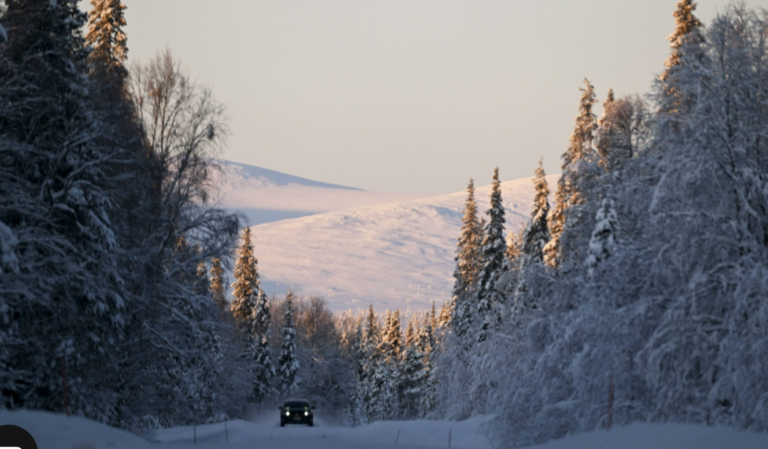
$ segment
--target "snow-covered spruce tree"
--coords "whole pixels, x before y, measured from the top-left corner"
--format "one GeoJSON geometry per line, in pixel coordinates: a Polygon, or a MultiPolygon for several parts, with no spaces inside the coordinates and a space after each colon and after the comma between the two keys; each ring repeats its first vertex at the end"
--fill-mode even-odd
{"type": "Polygon", "coordinates": [[[400,376],[403,342],[399,309],[394,312],[387,311],[385,316],[384,327],[378,347],[376,351],[378,360],[373,374],[371,386],[371,393],[373,404],[373,419],[396,419],[399,410],[398,395],[400,388],[400,376]]]}
{"type": "Polygon", "coordinates": [[[0,159],[0,222],[10,237],[5,236],[4,272],[0,279],[0,308],[5,319],[0,324],[1,356],[0,387],[6,406],[62,411],[61,357],[65,357],[71,381],[69,385],[70,407],[73,413],[104,421],[115,417],[119,398],[121,345],[125,321],[126,293],[116,258],[120,251],[108,213],[110,199],[103,187],[106,183],[104,169],[110,149],[103,146],[108,130],[90,102],[89,92],[94,86],[85,76],[85,50],[81,30],[85,18],[74,0],[42,1],[6,0],[0,21],[7,32],[8,39],[0,44],[0,159]]]}
{"type": "Polygon", "coordinates": [[[275,389],[273,385],[273,381],[276,375],[274,366],[272,362],[271,349],[269,342],[271,338],[271,332],[270,328],[271,320],[271,316],[268,299],[260,287],[252,324],[252,330],[256,343],[254,362],[254,397],[257,402],[262,403],[275,395],[275,389]]]}
{"type": "Polygon", "coordinates": [[[406,345],[402,363],[402,374],[400,404],[404,419],[416,419],[422,416],[421,405],[426,388],[427,378],[427,371],[424,362],[425,354],[420,350],[413,326],[413,322],[409,322],[408,328],[409,340],[406,345]]]}
{"type": "Polygon", "coordinates": [[[127,76],[127,71],[124,66],[128,52],[126,36],[122,28],[126,26],[124,14],[125,6],[120,0],[91,0],[92,9],[89,14],[88,31],[85,37],[86,42],[90,47],[89,59],[92,75],[114,89],[117,96],[124,96],[125,82],[127,76]]]}
{"type": "Polygon", "coordinates": [[[478,220],[477,207],[475,201],[475,192],[473,180],[469,179],[468,190],[462,221],[461,235],[458,239],[455,259],[456,263],[456,268],[454,272],[454,286],[452,296],[452,307],[451,326],[454,333],[465,348],[469,349],[473,338],[471,334],[472,319],[474,314],[474,301],[473,292],[479,275],[481,258],[480,249],[483,231],[478,220]]]}
{"type": "Polygon", "coordinates": [[[481,342],[487,339],[489,332],[500,322],[503,307],[502,298],[496,288],[496,283],[503,273],[507,249],[504,234],[505,212],[502,201],[500,180],[499,180],[498,166],[494,171],[492,187],[490,198],[490,207],[486,214],[490,217],[484,230],[484,236],[481,248],[481,268],[478,278],[475,304],[476,308],[475,335],[476,341],[481,342]]]}
{"type": "Polygon", "coordinates": [[[400,359],[403,347],[403,342],[402,327],[399,308],[391,313],[387,312],[387,318],[380,348],[382,353],[387,361],[396,364],[400,359]]]}
{"type": "Polygon", "coordinates": [[[435,359],[437,355],[435,346],[436,344],[432,322],[427,315],[423,325],[419,330],[416,337],[416,344],[418,349],[424,356],[424,361],[423,363],[425,372],[424,383],[424,387],[419,406],[420,410],[420,417],[424,417],[435,409],[437,404],[436,384],[437,380],[434,371],[436,366],[435,359]]]}
{"type": "Polygon", "coordinates": [[[672,51],[665,64],[665,70],[659,77],[662,99],[659,103],[659,112],[667,114],[681,113],[691,104],[693,92],[689,92],[687,98],[677,89],[676,85],[680,78],[677,73],[683,64],[702,64],[705,52],[703,48],[704,38],[702,31],[703,26],[693,13],[696,8],[694,0],[679,0],[673,15],[675,19],[675,30],[667,39],[670,43],[672,51]]]}
{"type": "Polygon", "coordinates": [[[362,342],[361,355],[359,359],[361,364],[357,396],[360,400],[365,422],[369,423],[375,420],[375,411],[377,406],[378,396],[374,390],[374,374],[382,359],[381,355],[378,350],[380,339],[380,327],[373,306],[369,305],[368,312],[365,319],[365,335],[362,342]]]}
{"type": "Polygon", "coordinates": [[[224,269],[223,270],[221,259],[218,257],[214,257],[211,262],[210,277],[210,288],[215,304],[223,311],[227,309],[227,302],[225,288],[226,283],[224,269]]]}
{"type": "Polygon", "coordinates": [[[279,393],[285,397],[287,397],[298,391],[301,380],[298,375],[299,367],[299,363],[297,359],[297,350],[295,341],[296,337],[296,331],[293,316],[293,293],[289,290],[287,293],[285,301],[285,311],[283,325],[281,332],[281,353],[278,362],[278,368],[277,373],[278,379],[279,393]]]}
{"type": "Polygon", "coordinates": [[[588,268],[588,274],[590,278],[594,277],[600,264],[611,256],[615,250],[616,242],[616,233],[618,229],[618,220],[613,201],[609,198],[605,198],[597,212],[596,219],[596,224],[589,243],[588,255],[585,263],[588,268]]]}
{"type": "Polygon", "coordinates": [[[244,334],[248,334],[246,338],[253,338],[251,327],[251,322],[254,316],[259,288],[259,276],[257,266],[257,261],[253,253],[253,248],[251,238],[251,228],[245,227],[242,232],[241,240],[241,244],[238,250],[238,257],[235,264],[234,273],[235,281],[231,284],[234,289],[233,294],[233,300],[230,306],[233,315],[239,326],[244,334]]]}
{"type": "Polygon", "coordinates": [[[596,99],[593,86],[585,78],[580,103],[579,113],[575,121],[575,127],[570,139],[568,150],[563,154],[562,173],[555,196],[555,207],[549,220],[550,233],[551,239],[544,248],[544,258],[547,265],[554,267],[558,267],[563,263],[567,250],[562,247],[561,239],[565,230],[569,216],[568,210],[573,206],[583,204],[586,200],[586,195],[584,183],[594,176],[594,171],[589,169],[586,164],[594,162],[594,152],[592,145],[597,124],[596,116],[592,111],[596,99]]]}
{"type": "Polygon", "coordinates": [[[523,233],[520,250],[519,277],[514,300],[519,307],[536,308],[535,300],[530,295],[527,278],[529,267],[542,264],[544,259],[543,249],[550,239],[548,222],[549,208],[549,190],[542,161],[540,161],[533,180],[535,191],[534,202],[531,214],[531,218],[523,233]]]}

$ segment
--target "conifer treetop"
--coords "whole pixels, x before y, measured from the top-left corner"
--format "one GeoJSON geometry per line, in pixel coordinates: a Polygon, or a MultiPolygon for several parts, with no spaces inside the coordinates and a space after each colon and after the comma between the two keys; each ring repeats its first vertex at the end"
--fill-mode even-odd
{"type": "Polygon", "coordinates": [[[568,148],[562,157],[563,161],[562,168],[564,172],[573,164],[579,160],[590,158],[593,152],[592,144],[597,126],[597,119],[593,111],[594,104],[596,103],[596,97],[593,86],[586,77],[583,81],[586,86],[579,88],[582,93],[580,101],[579,113],[575,120],[575,125],[574,130],[570,137],[570,143],[568,148]]]}
{"type": "Polygon", "coordinates": [[[688,43],[701,43],[704,39],[701,31],[702,23],[695,17],[693,13],[697,6],[693,0],[681,0],[676,4],[676,9],[673,15],[675,19],[676,26],[674,32],[666,38],[670,43],[672,51],[665,64],[666,70],[661,74],[660,79],[666,81],[675,67],[679,66],[681,62],[681,48],[688,43]]]}
{"type": "Polygon", "coordinates": [[[211,267],[209,272],[210,276],[210,288],[215,304],[222,310],[226,307],[227,303],[225,289],[224,268],[223,270],[221,259],[215,256],[211,261],[211,267]]]}
{"type": "Polygon", "coordinates": [[[128,51],[126,36],[122,29],[126,24],[124,13],[126,6],[119,0],[91,0],[92,9],[89,15],[89,23],[88,32],[85,37],[87,43],[92,48],[90,58],[95,61],[106,66],[122,66],[126,60],[128,51]]]}
{"type": "Polygon", "coordinates": [[[249,320],[255,306],[256,296],[259,289],[259,277],[257,269],[257,261],[253,253],[253,248],[251,238],[251,231],[249,227],[245,227],[242,232],[241,245],[237,250],[238,258],[236,262],[234,271],[235,281],[232,283],[234,300],[231,305],[233,314],[235,318],[242,321],[249,320]]]}

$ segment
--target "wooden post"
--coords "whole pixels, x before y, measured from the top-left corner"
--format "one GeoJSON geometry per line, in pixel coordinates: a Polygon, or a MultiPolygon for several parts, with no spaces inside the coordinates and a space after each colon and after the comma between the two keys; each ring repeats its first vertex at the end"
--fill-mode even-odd
{"type": "Polygon", "coordinates": [[[225,422],[225,436],[227,443],[228,441],[228,437],[227,422],[225,422]]]}
{"type": "Polygon", "coordinates": [[[614,384],[613,375],[611,375],[609,380],[608,403],[608,409],[607,426],[606,424],[607,430],[610,430],[612,426],[613,404],[614,402],[614,384]]]}
{"type": "Polygon", "coordinates": [[[66,365],[65,358],[63,355],[61,358],[61,364],[63,384],[63,390],[65,410],[66,415],[69,419],[70,415],[69,408],[68,389],[67,386],[66,369],[66,365]]]}
{"type": "Polygon", "coordinates": [[[399,439],[400,431],[402,430],[398,429],[398,431],[396,439],[395,445],[397,445],[399,439]]]}
{"type": "Polygon", "coordinates": [[[449,435],[448,448],[450,449],[451,447],[452,431],[453,430],[449,428],[449,435]]]}

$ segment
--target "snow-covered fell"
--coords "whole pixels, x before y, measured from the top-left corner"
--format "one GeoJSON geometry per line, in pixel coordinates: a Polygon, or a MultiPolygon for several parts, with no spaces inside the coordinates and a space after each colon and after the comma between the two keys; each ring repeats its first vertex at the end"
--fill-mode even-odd
{"type": "Polygon", "coordinates": [[[300,217],[324,212],[350,209],[355,207],[416,198],[420,195],[371,192],[349,187],[315,181],[259,167],[227,161],[221,161],[222,172],[214,174],[214,182],[218,187],[219,205],[229,210],[242,212],[247,218],[250,226],[269,222],[300,217]]]}
{"type": "MultiPolygon", "coordinates": [[[[301,295],[322,295],[333,310],[365,308],[372,302],[376,308],[425,309],[434,301],[439,305],[449,299],[453,282],[454,256],[466,191],[447,195],[377,204],[253,226],[254,245],[263,286],[268,293],[284,294],[288,288],[301,295]]],[[[502,182],[502,194],[507,212],[506,232],[517,232],[529,219],[534,190],[531,178],[502,182]]],[[[477,188],[478,208],[482,213],[488,208],[490,186],[477,188]]],[[[557,176],[550,176],[549,181],[554,182],[557,176]]]]}

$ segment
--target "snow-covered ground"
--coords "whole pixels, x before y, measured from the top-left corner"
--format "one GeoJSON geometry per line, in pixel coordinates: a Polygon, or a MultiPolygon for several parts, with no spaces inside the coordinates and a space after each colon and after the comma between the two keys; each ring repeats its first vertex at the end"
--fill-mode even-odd
{"type": "MultiPolygon", "coordinates": [[[[244,449],[276,449],[290,447],[318,449],[372,449],[398,447],[417,449],[447,448],[450,431],[451,448],[493,449],[485,435],[478,430],[488,418],[482,416],[459,422],[429,421],[378,422],[358,427],[340,427],[324,426],[322,419],[317,419],[315,427],[296,426],[278,427],[277,416],[252,422],[239,420],[227,422],[226,434],[223,423],[197,427],[197,445],[194,441],[194,428],[182,427],[158,431],[153,444],[132,434],[78,417],[67,418],[59,414],[26,411],[10,412],[2,410],[0,414],[0,425],[13,424],[24,428],[32,434],[40,449],[146,449],[164,447],[175,449],[221,448],[244,449]]],[[[574,435],[529,449],[761,449],[768,447],[768,434],[758,434],[730,429],[678,424],[637,424],[626,427],[574,435]]]]}
{"type": "Polygon", "coordinates": [[[29,431],[36,440],[40,449],[99,449],[103,448],[124,449],[132,448],[143,449],[157,448],[158,441],[162,447],[178,449],[206,448],[259,449],[277,449],[289,447],[300,447],[310,449],[348,449],[359,448],[372,449],[397,447],[427,449],[448,447],[449,433],[452,448],[492,449],[486,435],[477,431],[489,417],[477,417],[461,422],[428,421],[378,422],[357,427],[325,426],[321,417],[316,417],[315,427],[297,426],[280,427],[276,409],[274,415],[254,422],[238,420],[228,422],[226,428],[222,423],[191,427],[179,427],[157,431],[154,444],[128,433],[78,417],[67,418],[59,414],[23,411],[16,412],[0,411],[0,424],[15,424],[29,431]],[[195,443],[195,430],[198,435],[195,443]]]}

